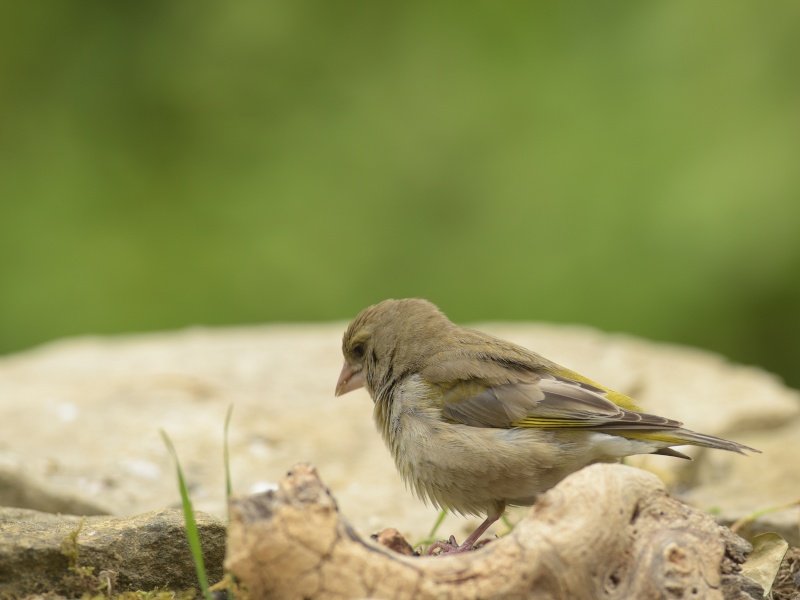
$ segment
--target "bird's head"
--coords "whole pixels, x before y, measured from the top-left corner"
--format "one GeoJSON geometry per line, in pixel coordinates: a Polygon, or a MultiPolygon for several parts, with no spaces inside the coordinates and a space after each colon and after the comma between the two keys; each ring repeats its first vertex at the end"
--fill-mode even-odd
{"type": "Polygon", "coordinates": [[[360,312],[345,331],[342,344],[344,363],[336,388],[337,396],[365,386],[375,401],[375,392],[393,378],[417,372],[424,366],[425,362],[436,350],[437,334],[453,325],[437,307],[427,300],[414,298],[397,300],[389,299],[369,307],[360,312]]]}

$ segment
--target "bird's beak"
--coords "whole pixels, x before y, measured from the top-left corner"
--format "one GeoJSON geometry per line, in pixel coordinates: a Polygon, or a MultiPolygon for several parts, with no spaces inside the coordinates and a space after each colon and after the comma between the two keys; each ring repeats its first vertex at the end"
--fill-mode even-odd
{"type": "Polygon", "coordinates": [[[340,374],[335,391],[335,396],[339,396],[364,386],[365,382],[363,371],[361,367],[352,365],[345,363],[340,374]]]}

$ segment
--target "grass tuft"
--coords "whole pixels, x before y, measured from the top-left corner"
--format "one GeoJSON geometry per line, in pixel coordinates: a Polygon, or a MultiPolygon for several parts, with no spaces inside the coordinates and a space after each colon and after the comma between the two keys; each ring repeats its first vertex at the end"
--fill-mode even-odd
{"type": "Polygon", "coordinates": [[[185,524],[187,538],[195,567],[199,585],[206,600],[215,600],[210,589],[206,573],[199,534],[193,508],[177,453],[169,437],[164,430],[159,430],[169,451],[175,460],[185,524]]]}

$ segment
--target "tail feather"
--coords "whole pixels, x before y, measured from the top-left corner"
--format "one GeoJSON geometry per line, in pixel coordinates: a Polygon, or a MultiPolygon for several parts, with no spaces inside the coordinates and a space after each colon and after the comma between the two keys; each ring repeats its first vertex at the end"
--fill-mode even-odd
{"type": "Polygon", "coordinates": [[[677,451],[669,447],[661,448],[651,453],[654,454],[668,456],[679,458],[690,461],[693,459],[687,455],[677,451]]]}
{"type": "Polygon", "coordinates": [[[622,437],[663,443],[665,449],[672,446],[691,445],[724,450],[744,454],[748,452],[761,453],[761,451],[745,445],[718,437],[681,428],[671,430],[641,431],[613,431],[614,434],[622,437]]]}
{"type": "Polygon", "coordinates": [[[700,433],[685,429],[680,429],[671,433],[678,445],[685,444],[718,449],[745,454],[745,451],[755,453],[761,453],[761,451],[745,445],[718,437],[700,433]]]}

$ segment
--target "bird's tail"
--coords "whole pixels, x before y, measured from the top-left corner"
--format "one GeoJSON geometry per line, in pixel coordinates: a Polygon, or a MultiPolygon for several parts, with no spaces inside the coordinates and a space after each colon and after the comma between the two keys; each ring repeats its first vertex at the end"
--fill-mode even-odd
{"type": "Polygon", "coordinates": [[[672,430],[646,431],[615,431],[615,434],[624,437],[663,443],[665,449],[672,446],[691,445],[719,449],[744,454],[748,452],[761,453],[761,451],[745,445],[718,437],[681,428],[671,429],[672,430]]]}

